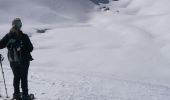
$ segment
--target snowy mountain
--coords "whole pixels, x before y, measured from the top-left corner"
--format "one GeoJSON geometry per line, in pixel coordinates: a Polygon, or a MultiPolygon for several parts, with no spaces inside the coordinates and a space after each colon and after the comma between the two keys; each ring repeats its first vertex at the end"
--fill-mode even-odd
{"type": "Polygon", "coordinates": [[[64,22],[75,21],[84,21],[88,19],[89,15],[89,13],[93,11],[95,4],[92,2],[88,0],[26,0],[28,1],[20,0],[0,0],[0,13],[4,15],[2,16],[0,16],[0,19],[1,23],[9,22],[12,18],[16,17],[20,17],[27,20],[27,22],[32,22],[45,23],[52,23],[52,22],[56,23],[66,21],[64,22]]]}
{"type": "MultiPolygon", "coordinates": [[[[29,0],[25,1],[19,0],[0,0],[0,23],[1,37],[9,31],[11,21],[13,17],[18,16],[22,18],[24,23],[22,30],[29,35],[35,48],[32,54],[35,60],[31,62],[29,73],[29,92],[34,93],[38,100],[170,100],[170,52],[169,54],[170,48],[170,23],[169,18],[170,6],[169,8],[170,0],[117,0],[119,1],[111,0],[29,0]],[[106,11],[101,7],[110,8],[106,11]],[[45,31],[43,33],[39,31],[45,31]]],[[[6,49],[0,51],[5,57],[3,64],[8,90],[11,98],[13,92],[12,79],[13,76],[6,57],[6,49]]],[[[4,100],[5,96],[5,93],[2,76],[0,74],[0,93],[2,96],[0,100],[4,100]]]]}

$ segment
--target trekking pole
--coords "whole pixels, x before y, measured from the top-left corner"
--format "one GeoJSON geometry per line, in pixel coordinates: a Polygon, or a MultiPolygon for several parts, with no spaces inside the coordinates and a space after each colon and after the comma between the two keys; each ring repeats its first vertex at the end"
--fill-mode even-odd
{"type": "Polygon", "coordinates": [[[2,71],[3,78],[5,87],[6,94],[6,98],[8,98],[8,94],[6,84],[4,73],[2,65],[2,61],[5,59],[3,57],[0,53],[0,63],[2,71]]]}

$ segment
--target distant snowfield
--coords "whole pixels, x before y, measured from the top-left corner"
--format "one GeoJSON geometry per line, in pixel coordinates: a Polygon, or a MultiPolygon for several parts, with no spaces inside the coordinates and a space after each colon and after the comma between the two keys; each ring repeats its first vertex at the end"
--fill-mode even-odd
{"type": "MultiPolygon", "coordinates": [[[[32,54],[35,60],[31,64],[29,72],[29,83],[30,93],[34,93],[38,100],[169,100],[170,98],[170,57],[170,36],[169,13],[170,9],[168,5],[170,1],[166,0],[122,0],[111,2],[105,6],[109,7],[112,10],[105,12],[90,12],[90,17],[86,17],[85,19],[80,19],[77,17],[71,17],[78,19],[75,21],[62,21],[59,17],[60,23],[54,23],[40,24],[40,21],[29,21],[32,17],[25,21],[25,26],[23,27],[23,31],[29,34],[35,48],[34,52],[32,54]],[[40,29],[49,28],[46,33],[36,33],[35,29],[40,29]],[[34,25],[30,24],[33,22],[34,25]]],[[[12,81],[12,73],[6,57],[3,63],[9,93],[11,97],[13,92],[12,81]]],[[[67,3],[62,0],[57,0],[64,5],[73,5],[70,7],[75,9],[69,10],[79,15],[81,11],[90,11],[84,8],[78,10],[72,7],[76,0],[72,0],[72,2],[67,3]]],[[[0,29],[2,33],[0,36],[2,36],[9,31],[10,25],[1,24],[0,29]]],[[[0,75],[0,94],[5,95],[2,78],[0,75]]],[[[40,4],[44,7],[51,4],[44,0],[40,4]]],[[[80,5],[78,3],[74,4],[79,7],[84,4],[85,0],[79,0],[80,5]]],[[[6,55],[6,49],[0,51],[1,54],[6,55]]],[[[93,2],[86,2],[87,5],[93,5],[93,2]]],[[[56,21],[54,17],[51,21],[56,21]]],[[[62,11],[60,14],[64,14],[62,11]]]]}
{"type": "Polygon", "coordinates": [[[15,17],[19,17],[23,19],[27,19],[25,20],[28,24],[37,23],[46,23],[51,24],[51,23],[70,22],[79,22],[83,21],[83,22],[89,19],[89,13],[93,12],[95,4],[89,0],[30,0],[26,1],[18,0],[0,0],[0,13],[4,16],[0,16],[0,19],[1,23],[8,23],[15,17]]]}

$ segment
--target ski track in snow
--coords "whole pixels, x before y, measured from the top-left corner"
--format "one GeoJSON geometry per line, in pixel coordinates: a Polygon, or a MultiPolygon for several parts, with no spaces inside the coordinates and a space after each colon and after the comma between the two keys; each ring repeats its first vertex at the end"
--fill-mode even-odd
{"type": "MultiPolygon", "coordinates": [[[[162,100],[166,100],[170,99],[170,88],[166,86],[152,84],[135,81],[131,81],[122,79],[118,79],[111,76],[104,76],[103,78],[103,74],[83,74],[79,74],[72,72],[74,73],[61,73],[56,76],[60,76],[64,74],[66,80],[60,79],[54,79],[57,81],[44,81],[49,79],[40,80],[40,84],[43,86],[48,86],[50,90],[44,90],[44,92],[41,91],[41,94],[36,94],[41,96],[42,96],[41,100],[43,99],[44,100],[48,99],[53,100],[159,100],[163,98],[166,98],[162,100]],[[49,96],[49,92],[53,94],[53,98],[45,98],[49,96]],[[54,93],[52,92],[58,90],[58,93],[54,93]],[[71,78],[67,79],[67,78],[71,76],[71,78]]],[[[34,85],[32,84],[32,86],[36,86],[34,85]]]]}
{"type": "MultiPolygon", "coordinates": [[[[35,93],[35,95],[37,98],[37,100],[169,100],[170,98],[170,87],[162,85],[156,84],[137,81],[128,80],[116,77],[113,75],[109,74],[84,72],[80,73],[76,72],[61,72],[61,71],[54,73],[49,73],[43,74],[44,70],[39,70],[38,66],[35,71],[31,70],[30,71],[29,83],[30,85],[30,91],[31,93],[35,93]],[[52,78],[50,76],[56,76],[52,78]],[[48,96],[50,95],[51,97],[48,96]]],[[[7,85],[9,89],[12,89],[12,84],[8,84],[10,83],[8,81],[7,85]]],[[[0,84],[2,87],[3,83],[1,80],[0,84]]],[[[5,95],[3,90],[1,90],[1,92],[3,91],[3,96],[5,95]]],[[[11,71],[7,71],[8,74],[11,71]]]]}
{"type": "MultiPolygon", "coordinates": [[[[166,86],[140,82],[136,81],[131,81],[122,79],[118,79],[113,77],[109,75],[107,76],[102,76],[105,74],[87,73],[83,73],[77,74],[76,72],[68,73],[70,72],[66,72],[64,73],[55,73],[56,76],[61,76],[62,78],[63,79],[57,78],[56,78],[52,80],[48,79],[51,77],[45,77],[45,78],[38,81],[37,82],[37,78],[32,78],[32,82],[30,86],[37,86],[33,84],[39,84],[41,88],[42,87],[44,86],[49,88],[48,90],[44,89],[41,89],[35,90],[40,100],[48,100],[46,99],[53,100],[116,100],[159,100],[161,99],[166,100],[170,99],[170,88],[166,86]],[[52,95],[54,97],[49,98],[48,95],[52,95]],[[57,94],[56,92],[57,89],[57,94]]],[[[37,75],[38,77],[42,77],[46,76],[42,73],[40,74],[35,74],[35,76],[37,75]]]]}
{"type": "MultiPolygon", "coordinates": [[[[35,94],[37,98],[37,100],[169,100],[170,98],[170,87],[162,85],[156,84],[137,81],[128,80],[116,77],[115,76],[110,74],[100,73],[80,72],[82,73],[74,72],[65,72],[59,71],[55,73],[48,73],[44,74],[43,72],[47,69],[40,68],[38,67],[34,69],[32,68],[30,71],[29,80],[30,88],[30,92],[35,94]],[[51,97],[47,96],[49,95],[53,97],[51,97]],[[53,78],[50,77],[53,76],[53,78]]],[[[7,85],[9,90],[12,91],[12,85],[10,80],[7,80],[7,85]]],[[[1,89],[1,93],[3,93],[3,97],[5,92],[2,86],[3,86],[3,81],[0,81],[1,89]]],[[[5,69],[6,73],[7,73],[8,77],[12,77],[11,72],[10,70],[5,69]]],[[[31,66],[34,67],[36,66],[31,66]]]]}

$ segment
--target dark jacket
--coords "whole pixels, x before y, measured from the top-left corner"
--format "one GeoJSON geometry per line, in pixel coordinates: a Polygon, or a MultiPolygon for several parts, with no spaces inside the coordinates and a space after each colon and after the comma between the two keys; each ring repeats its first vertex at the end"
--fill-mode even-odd
{"type": "Polygon", "coordinates": [[[10,62],[16,62],[29,61],[33,60],[33,59],[30,53],[33,51],[33,46],[28,36],[29,35],[24,34],[21,30],[19,35],[16,35],[16,33],[10,32],[3,37],[0,41],[0,49],[2,49],[6,47],[7,47],[8,51],[8,58],[10,62]]]}

